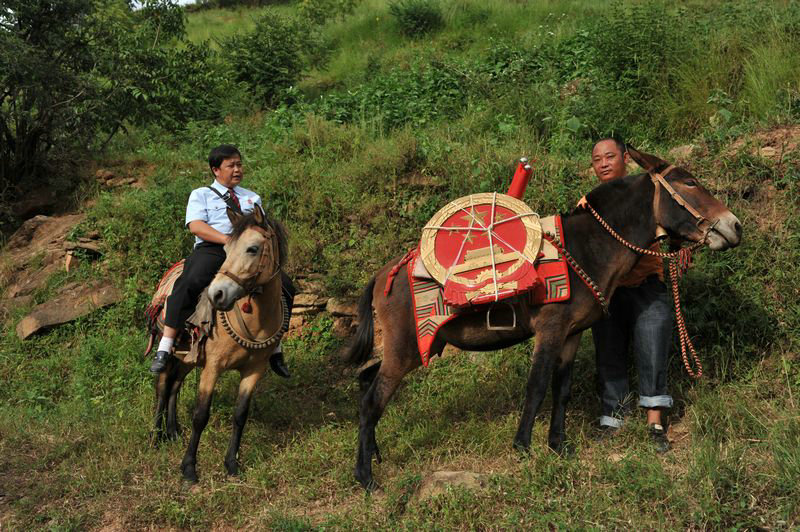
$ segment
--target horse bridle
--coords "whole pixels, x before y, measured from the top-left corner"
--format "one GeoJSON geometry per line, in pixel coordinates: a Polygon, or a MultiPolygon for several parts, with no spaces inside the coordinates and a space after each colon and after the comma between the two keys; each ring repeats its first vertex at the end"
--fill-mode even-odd
{"type": "Polygon", "coordinates": [[[258,279],[267,267],[270,255],[274,260],[274,272],[264,284],[274,278],[281,271],[279,254],[275,248],[276,233],[272,230],[268,230],[260,225],[255,225],[250,227],[264,235],[267,241],[261,249],[257,271],[252,275],[245,278],[241,278],[227,270],[220,269],[219,273],[226,276],[243,288],[246,294],[251,294],[256,288],[258,279]],[[266,254],[268,244],[272,253],[266,254]]]}
{"type": "Polygon", "coordinates": [[[656,234],[659,238],[668,235],[660,220],[660,195],[661,187],[663,187],[675,202],[686,210],[695,218],[697,227],[704,233],[700,241],[704,243],[709,233],[716,225],[719,221],[718,219],[712,222],[701,214],[690,204],[667,182],[665,178],[671,171],[675,169],[675,165],[669,165],[666,169],[661,172],[650,171],[648,173],[655,188],[653,203],[653,209],[657,227],[656,234]]]}

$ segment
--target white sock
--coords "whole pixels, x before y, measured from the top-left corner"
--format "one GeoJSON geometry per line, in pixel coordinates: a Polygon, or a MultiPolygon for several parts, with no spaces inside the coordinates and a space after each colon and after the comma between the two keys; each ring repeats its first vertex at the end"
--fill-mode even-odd
{"type": "Polygon", "coordinates": [[[273,354],[279,353],[282,352],[282,341],[277,344],[272,353],[273,354]]]}
{"type": "Polygon", "coordinates": [[[157,351],[162,351],[171,352],[172,347],[174,343],[174,338],[171,338],[163,336],[160,341],[157,351]]]}

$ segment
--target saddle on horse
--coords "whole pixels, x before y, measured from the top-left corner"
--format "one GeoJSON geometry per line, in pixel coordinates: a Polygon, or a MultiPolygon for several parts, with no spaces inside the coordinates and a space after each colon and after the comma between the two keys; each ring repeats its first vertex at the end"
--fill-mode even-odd
{"type": "MultiPolygon", "coordinates": [[[[199,298],[194,313],[187,319],[187,327],[180,332],[175,345],[174,356],[191,365],[202,361],[204,341],[210,335],[215,323],[213,310],[204,290],[199,298]]],[[[182,259],[171,266],[159,282],[150,303],[145,311],[147,326],[151,336],[147,347],[144,356],[148,355],[152,349],[156,337],[163,333],[165,325],[167,300],[176,282],[184,270],[185,259],[182,259]]]]}

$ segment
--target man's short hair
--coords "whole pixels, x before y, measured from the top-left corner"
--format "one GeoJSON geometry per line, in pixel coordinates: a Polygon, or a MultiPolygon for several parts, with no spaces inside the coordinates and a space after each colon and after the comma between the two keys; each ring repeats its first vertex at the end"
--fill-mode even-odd
{"type": "Polygon", "coordinates": [[[627,148],[624,142],[620,139],[616,137],[606,137],[600,139],[595,143],[593,147],[601,142],[606,141],[613,141],[618,149],[621,155],[625,155],[627,148]]]}
{"type": "Polygon", "coordinates": [[[222,144],[212,149],[209,155],[208,161],[211,169],[216,168],[220,168],[223,161],[238,155],[241,159],[241,154],[236,146],[228,144],[222,144]]]}

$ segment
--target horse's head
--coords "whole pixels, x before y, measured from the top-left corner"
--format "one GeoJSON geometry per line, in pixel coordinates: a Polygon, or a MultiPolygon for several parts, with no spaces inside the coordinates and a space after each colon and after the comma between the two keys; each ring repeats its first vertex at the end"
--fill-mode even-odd
{"type": "Polygon", "coordinates": [[[713,250],[722,250],[739,245],[742,233],[742,229],[739,219],[723,204],[699,183],[698,179],[685,169],[673,166],[655,156],[640,152],[629,146],[628,153],[650,176],[655,187],[654,200],[654,212],[657,224],[671,236],[694,242],[705,242],[713,250]]]}
{"type": "Polygon", "coordinates": [[[261,207],[256,205],[252,213],[244,215],[228,209],[227,213],[234,229],[229,242],[225,245],[226,259],[208,288],[207,295],[214,308],[221,310],[230,310],[235,301],[278,276],[287,254],[286,236],[284,228],[278,222],[268,219],[261,207]]]}

